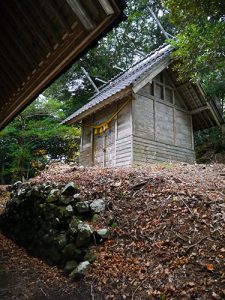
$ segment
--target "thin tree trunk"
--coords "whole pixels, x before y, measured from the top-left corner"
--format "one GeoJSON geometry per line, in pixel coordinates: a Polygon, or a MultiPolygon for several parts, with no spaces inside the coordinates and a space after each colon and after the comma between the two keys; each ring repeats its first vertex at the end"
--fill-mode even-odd
{"type": "Polygon", "coordinates": [[[4,162],[2,162],[1,169],[1,183],[2,185],[5,184],[4,175],[5,166],[4,162]]]}

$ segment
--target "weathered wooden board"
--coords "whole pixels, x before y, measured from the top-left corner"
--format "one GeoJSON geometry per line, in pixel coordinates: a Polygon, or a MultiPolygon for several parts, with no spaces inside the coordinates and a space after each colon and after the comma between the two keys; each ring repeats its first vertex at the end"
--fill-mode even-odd
{"type": "Polygon", "coordinates": [[[155,123],[156,121],[155,130],[155,136],[157,141],[173,145],[174,143],[174,133],[173,114],[173,108],[158,102],[156,102],[155,113],[155,123]]]}
{"type": "MultiPolygon", "coordinates": [[[[117,116],[117,139],[119,140],[130,135],[132,130],[131,117],[131,105],[132,104],[128,103],[117,116]]],[[[123,105],[126,100],[119,102],[118,105],[118,109],[123,105]]]]}
{"type": "Polygon", "coordinates": [[[145,162],[170,161],[179,161],[194,162],[195,156],[193,149],[192,117],[189,112],[185,110],[182,99],[178,97],[171,79],[166,75],[165,77],[158,75],[156,80],[153,78],[154,91],[152,91],[149,83],[134,95],[136,99],[132,101],[133,135],[132,145],[133,151],[133,161],[145,162]],[[159,87],[165,85],[163,90],[159,87]]]}
{"type": "Polygon", "coordinates": [[[109,128],[110,129],[106,131],[105,136],[105,167],[113,167],[115,164],[115,120],[114,120],[110,123],[109,128]]]}
{"type": "Polygon", "coordinates": [[[136,100],[133,100],[132,104],[133,122],[133,134],[142,136],[150,139],[154,139],[154,111],[153,104],[154,106],[153,100],[141,95],[136,95],[136,100]]]}
{"type": "Polygon", "coordinates": [[[175,145],[186,148],[192,149],[192,124],[191,120],[192,116],[185,113],[181,111],[177,110],[175,110],[175,145]]]}
{"type": "Polygon", "coordinates": [[[165,144],[158,142],[151,141],[147,139],[140,137],[133,136],[133,156],[134,162],[138,162],[139,161],[144,162],[148,162],[155,161],[153,162],[162,161],[173,161],[171,162],[178,161],[183,161],[192,163],[195,159],[195,152],[192,150],[175,146],[165,144]]]}
{"type": "Polygon", "coordinates": [[[86,125],[91,124],[92,118],[93,117],[89,117],[83,120],[82,130],[82,133],[80,149],[80,153],[79,164],[85,166],[91,166],[92,164],[92,130],[91,128],[86,126],[86,125]]]}

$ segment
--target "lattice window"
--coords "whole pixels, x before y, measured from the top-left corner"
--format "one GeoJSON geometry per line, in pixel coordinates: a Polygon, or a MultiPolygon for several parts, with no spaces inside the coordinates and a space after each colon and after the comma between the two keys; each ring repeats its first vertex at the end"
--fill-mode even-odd
{"type": "Polygon", "coordinates": [[[151,95],[154,96],[159,99],[164,100],[171,103],[172,105],[174,102],[174,90],[170,81],[168,78],[168,77],[165,72],[162,72],[156,76],[153,80],[153,82],[151,88],[151,95]]]}

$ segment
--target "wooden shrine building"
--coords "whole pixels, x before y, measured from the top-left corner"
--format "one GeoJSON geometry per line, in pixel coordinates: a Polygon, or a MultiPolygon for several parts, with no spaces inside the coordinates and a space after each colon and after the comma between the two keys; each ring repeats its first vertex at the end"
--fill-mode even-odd
{"type": "Polygon", "coordinates": [[[99,93],[95,94],[88,103],[66,119],[63,123],[70,124],[77,122],[82,122],[82,133],[80,149],[80,164],[86,166],[96,166],[107,167],[128,166],[143,163],[166,162],[195,162],[193,132],[213,126],[218,126],[223,122],[221,113],[215,102],[207,99],[201,87],[188,81],[180,83],[171,67],[172,62],[171,55],[173,48],[168,45],[164,45],[159,48],[114,78],[108,83],[103,86],[99,93]]]}

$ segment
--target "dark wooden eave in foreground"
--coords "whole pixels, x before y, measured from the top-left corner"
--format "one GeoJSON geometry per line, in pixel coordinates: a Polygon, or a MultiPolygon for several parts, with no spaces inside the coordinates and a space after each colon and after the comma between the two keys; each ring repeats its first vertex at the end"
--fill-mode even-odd
{"type": "Polygon", "coordinates": [[[97,40],[124,18],[123,17],[124,1],[114,0],[24,0],[20,1],[14,0],[2,0],[0,3],[0,117],[0,129],[5,126],[45,88],[88,49],[96,44],[97,40]]]}

